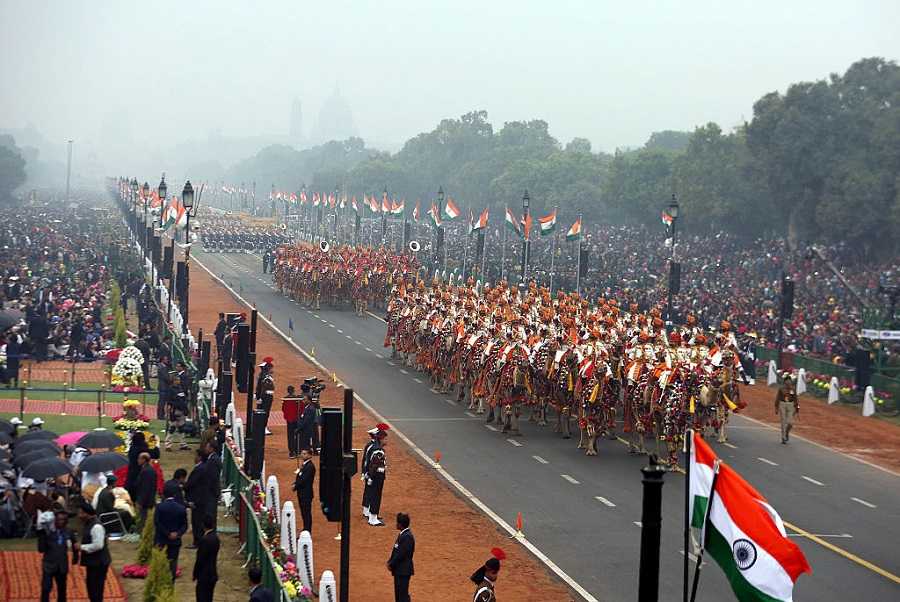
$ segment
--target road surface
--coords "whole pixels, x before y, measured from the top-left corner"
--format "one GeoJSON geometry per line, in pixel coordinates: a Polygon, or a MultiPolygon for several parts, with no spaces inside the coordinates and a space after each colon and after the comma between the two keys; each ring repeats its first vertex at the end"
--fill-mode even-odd
{"type": "MultiPolygon", "coordinates": [[[[293,322],[293,339],[343,380],[427,454],[440,449],[442,466],[500,517],[513,524],[519,511],[523,515],[525,536],[564,572],[599,601],[625,601],[637,598],[642,488],[640,470],[647,458],[630,456],[620,441],[602,440],[598,457],[585,457],[573,440],[562,440],[552,429],[522,421],[523,436],[511,440],[446,396],[431,392],[427,376],[391,361],[390,351],[383,348],[385,324],[375,317],[359,318],[350,309],[310,311],[284,297],[271,286],[271,275],[263,275],[259,255],[196,253],[195,257],[286,333],[293,322]]],[[[900,539],[900,477],[800,439],[782,447],[777,431],[737,416],[731,423],[728,445],[713,444],[718,454],[762,492],[782,516],[813,569],[813,575],[802,575],[795,589],[795,600],[900,600],[900,556],[895,545],[900,539]]],[[[679,601],[682,587],[684,477],[671,472],[665,478],[659,600],[679,601]]],[[[705,562],[697,600],[713,602],[734,599],[722,572],[711,560],[705,562]]],[[[385,486],[403,488],[400,478],[393,478],[385,486]]]]}

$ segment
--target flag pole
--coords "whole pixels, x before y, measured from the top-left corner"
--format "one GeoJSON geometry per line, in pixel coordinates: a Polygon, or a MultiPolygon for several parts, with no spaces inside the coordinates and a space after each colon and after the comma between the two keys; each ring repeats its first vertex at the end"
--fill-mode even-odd
{"type": "Polygon", "coordinates": [[[507,235],[506,233],[507,229],[504,225],[501,247],[502,245],[502,253],[501,264],[500,277],[498,281],[503,280],[505,271],[506,251],[506,241],[507,235]]]}
{"type": "MultiPolygon", "coordinates": [[[[582,240],[583,236],[580,230],[579,235],[577,249],[576,281],[576,293],[580,296],[580,279],[581,277],[580,272],[581,260],[582,240]]],[[[583,225],[581,222],[582,217],[580,213],[579,216],[578,221],[582,231],[583,229],[583,225]]]]}
{"type": "MultiPolygon", "coordinates": [[[[550,273],[549,282],[549,287],[551,298],[553,294],[553,286],[555,262],[555,258],[557,246],[558,236],[559,233],[555,223],[554,225],[553,240],[551,255],[550,273]]],[[[558,207],[554,207],[554,217],[556,218],[558,207]]]]}
{"type": "MultiPolygon", "coordinates": [[[[706,543],[707,535],[707,525],[714,500],[717,480],[719,474],[720,464],[720,460],[716,459],[713,469],[713,477],[709,496],[701,532],[701,542],[700,549],[698,550],[694,576],[691,591],[690,602],[695,602],[695,600],[698,589],[699,580],[706,543]]],[[[687,550],[685,550],[685,555],[687,558],[687,550]]]]}
{"type": "Polygon", "coordinates": [[[693,429],[687,429],[685,436],[684,446],[685,460],[685,499],[684,522],[684,550],[683,573],[683,602],[688,602],[689,583],[689,572],[690,526],[691,521],[690,512],[690,503],[691,495],[690,491],[691,475],[691,456],[693,441],[693,429]]]}
{"type": "Polygon", "coordinates": [[[470,231],[466,236],[464,246],[464,258],[462,268],[462,281],[464,284],[466,274],[467,266],[468,248],[470,243],[471,235],[470,231]]]}

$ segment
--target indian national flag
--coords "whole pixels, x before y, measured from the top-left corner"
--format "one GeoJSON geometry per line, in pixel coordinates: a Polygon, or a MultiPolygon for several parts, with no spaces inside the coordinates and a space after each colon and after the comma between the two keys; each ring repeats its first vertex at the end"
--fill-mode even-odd
{"type": "Polygon", "coordinates": [[[567,240],[572,241],[577,240],[581,237],[582,227],[582,221],[580,216],[573,224],[569,229],[566,234],[567,240]]]}
{"type": "Polygon", "coordinates": [[[307,196],[305,191],[301,191],[300,197],[300,201],[301,205],[306,205],[308,202],[307,196]]]}
{"type": "Polygon", "coordinates": [[[716,455],[698,434],[694,434],[690,465],[691,516],[692,526],[702,528],[707,509],[712,499],[705,525],[705,548],[723,570],[739,602],[762,602],[791,601],[793,586],[800,574],[812,572],[800,548],[787,538],[783,523],[778,514],[756,490],[728,465],[718,463],[716,455]],[[714,478],[716,464],[719,474],[714,478]],[[715,479],[715,492],[711,490],[715,479]]]}
{"type": "Polygon", "coordinates": [[[428,213],[436,227],[440,227],[442,223],[440,217],[438,209],[435,203],[433,203],[428,213]]]}
{"type": "Polygon", "coordinates": [[[163,209],[161,217],[161,226],[163,230],[166,230],[176,223],[178,219],[178,203],[176,198],[172,196],[172,199],[167,203],[163,209]]]}
{"type": "Polygon", "coordinates": [[[557,211],[554,209],[552,213],[544,217],[540,217],[539,220],[540,235],[550,235],[555,229],[557,221],[557,211]]]}
{"type": "Polygon", "coordinates": [[[489,215],[489,209],[485,208],[481,213],[479,218],[473,225],[473,231],[478,231],[483,229],[487,227],[489,215]]]}
{"type": "Polygon", "coordinates": [[[313,207],[319,207],[321,200],[320,202],[320,197],[319,193],[314,192],[313,195],[313,207]]]}
{"type": "Polygon", "coordinates": [[[358,214],[359,212],[359,207],[358,202],[356,197],[354,196],[351,201],[351,205],[354,212],[358,214]]]}
{"type": "Polygon", "coordinates": [[[387,193],[383,193],[381,208],[382,213],[391,213],[391,202],[389,201],[387,193]]]}
{"type": "Polygon", "coordinates": [[[461,212],[451,198],[448,198],[444,210],[445,215],[448,219],[452,220],[459,216],[461,212]]]}
{"type": "Polygon", "coordinates": [[[666,211],[662,211],[661,216],[662,223],[668,227],[672,224],[673,220],[672,216],[667,213],[666,211]]]}
{"type": "Polygon", "coordinates": [[[340,199],[339,208],[343,211],[346,207],[347,198],[346,195],[342,195],[340,199]]]}
{"type": "Polygon", "coordinates": [[[392,201],[390,212],[393,215],[403,215],[405,208],[405,200],[401,200],[400,202],[392,201]]]}
{"type": "Polygon", "coordinates": [[[518,220],[510,209],[507,206],[505,209],[505,220],[507,224],[512,230],[515,233],[520,236],[522,235],[518,220]]]}

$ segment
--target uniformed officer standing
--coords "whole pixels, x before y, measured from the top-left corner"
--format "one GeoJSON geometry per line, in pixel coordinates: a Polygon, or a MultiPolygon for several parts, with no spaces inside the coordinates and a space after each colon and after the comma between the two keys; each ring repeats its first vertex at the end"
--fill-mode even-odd
{"type": "Polygon", "coordinates": [[[267,249],[263,255],[262,259],[263,267],[263,273],[266,274],[269,268],[271,257],[271,252],[267,249]]]}
{"type": "Polygon", "coordinates": [[[373,445],[369,453],[369,459],[367,465],[368,505],[368,525],[382,527],[386,524],[380,519],[379,515],[386,473],[386,457],[384,447],[386,443],[387,432],[390,428],[385,424],[381,423],[376,426],[377,432],[373,445]]]}
{"type": "MultiPolygon", "coordinates": [[[[265,357],[259,365],[260,371],[259,377],[257,383],[256,395],[258,404],[257,408],[265,411],[266,419],[267,424],[273,402],[275,389],[274,376],[274,361],[272,357],[265,357]]],[[[271,431],[266,426],[265,435],[272,435],[271,431]]]]}
{"type": "Polygon", "coordinates": [[[370,514],[369,503],[369,498],[370,488],[368,482],[368,468],[371,452],[377,443],[377,436],[379,431],[376,427],[367,431],[370,437],[370,441],[364,446],[362,457],[362,464],[360,477],[364,484],[364,489],[362,499],[362,512],[364,517],[368,519],[370,514]]]}
{"type": "Polygon", "coordinates": [[[504,551],[498,547],[491,550],[492,557],[485,562],[470,578],[476,585],[476,590],[473,597],[473,602],[496,602],[495,586],[501,566],[500,561],[506,558],[504,551]]]}
{"type": "Polygon", "coordinates": [[[799,416],[799,406],[797,394],[793,384],[793,379],[789,374],[784,377],[783,383],[776,396],[775,405],[775,409],[776,415],[780,416],[782,444],[786,444],[789,439],[789,435],[795,416],[799,416]]]}

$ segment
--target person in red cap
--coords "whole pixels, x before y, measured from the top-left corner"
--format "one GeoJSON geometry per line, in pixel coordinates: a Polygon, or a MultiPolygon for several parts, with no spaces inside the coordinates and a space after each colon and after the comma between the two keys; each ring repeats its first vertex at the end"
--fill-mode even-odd
{"type": "Polygon", "coordinates": [[[366,465],[367,470],[366,475],[368,511],[368,525],[373,526],[385,526],[379,515],[386,473],[386,457],[384,449],[389,425],[380,422],[375,428],[368,432],[372,435],[375,430],[373,444],[370,448],[366,465]]]}
{"type": "Polygon", "coordinates": [[[298,421],[300,416],[301,398],[296,395],[294,386],[291,385],[287,387],[287,395],[282,400],[282,411],[287,427],[287,437],[288,441],[289,457],[293,459],[297,457],[300,451],[299,446],[298,421]]]}
{"type": "Polygon", "coordinates": [[[485,562],[470,578],[476,585],[476,590],[473,597],[473,602],[496,602],[495,586],[501,566],[500,561],[506,558],[505,552],[499,548],[492,548],[491,553],[492,557],[485,562]]]}

